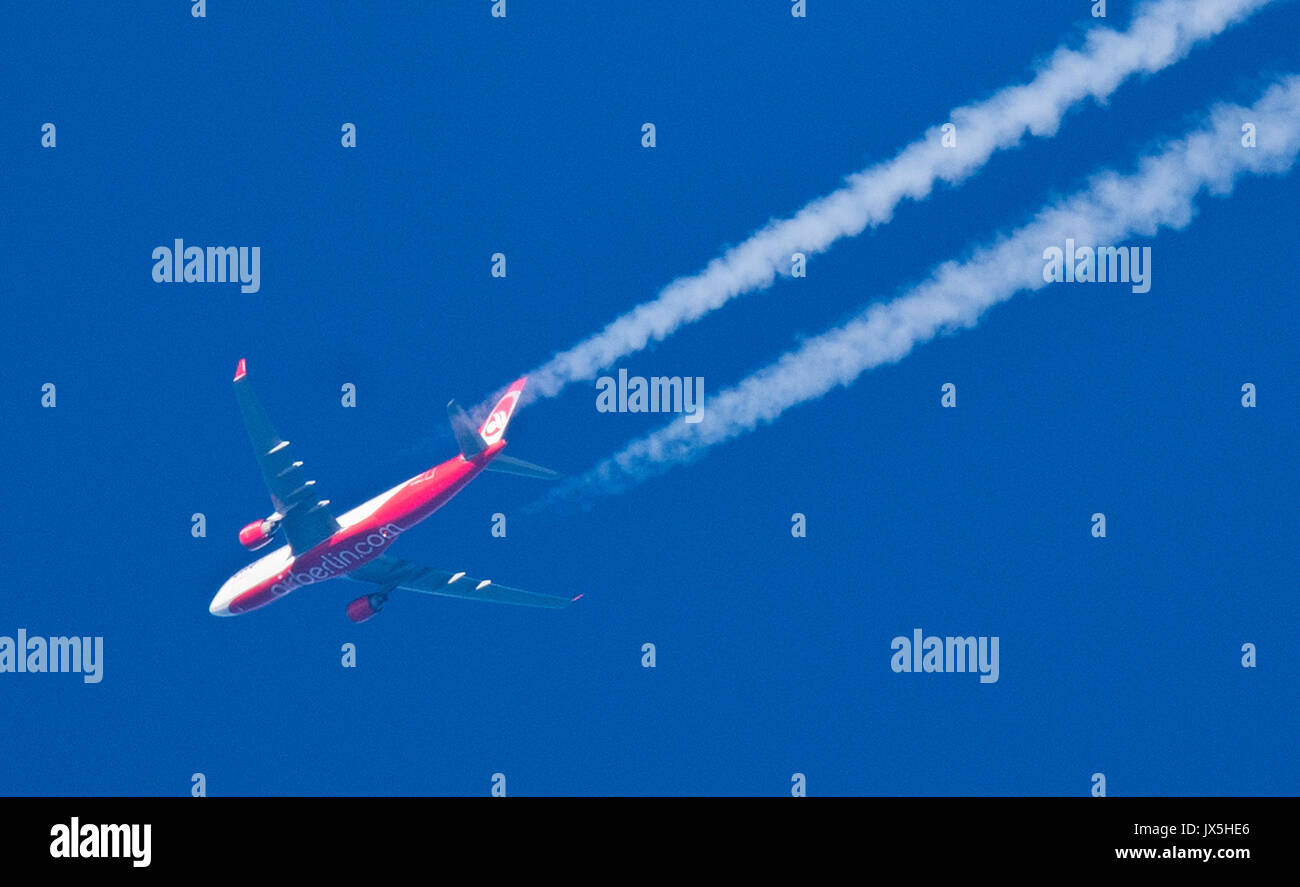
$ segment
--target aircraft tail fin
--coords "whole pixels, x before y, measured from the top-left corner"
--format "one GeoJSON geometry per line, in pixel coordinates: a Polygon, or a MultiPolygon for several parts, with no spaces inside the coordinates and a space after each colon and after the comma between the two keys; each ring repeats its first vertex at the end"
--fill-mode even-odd
{"type": "Polygon", "coordinates": [[[471,420],[462,408],[453,401],[448,404],[449,417],[455,437],[465,458],[470,459],[486,450],[489,446],[497,443],[503,436],[517,405],[526,381],[526,377],[517,380],[509,386],[481,426],[475,429],[471,420]]]}

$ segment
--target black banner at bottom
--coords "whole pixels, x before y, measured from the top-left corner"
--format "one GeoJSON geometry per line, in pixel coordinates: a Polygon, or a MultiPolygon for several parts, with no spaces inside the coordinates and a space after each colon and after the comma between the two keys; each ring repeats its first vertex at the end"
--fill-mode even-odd
{"type": "Polygon", "coordinates": [[[1296,804],[1293,798],[987,798],[735,799],[129,798],[0,798],[0,850],[6,864],[77,874],[134,873],[246,872],[269,863],[290,866],[295,873],[372,873],[379,858],[386,867],[419,867],[454,857],[501,875],[515,866],[538,875],[538,865],[586,866],[615,853],[638,874],[725,866],[732,869],[815,866],[846,861],[858,868],[883,863],[931,873],[961,869],[1025,871],[1135,868],[1180,877],[1192,867],[1224,875],[1259,862],[1285,864],[1296,804]]]}

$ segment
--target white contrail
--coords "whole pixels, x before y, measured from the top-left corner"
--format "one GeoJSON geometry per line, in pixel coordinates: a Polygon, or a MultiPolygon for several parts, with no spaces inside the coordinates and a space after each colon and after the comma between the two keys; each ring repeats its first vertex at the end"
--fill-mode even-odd
{"type": "Polygon", "coordinates": [[[651,300],[622,315],[592,337],[557,355],[531,373],[526,399],[555,395],[571,382],[592,380],[599,370],[690,323],[744,293],[770,286],[778,273],[788,272],[793,253],[815,254],[827,250],[835,241],[888,221],[903,198],[925,199],[937,182],[957,183],[974,173],[995,151],[1017,146],[1026,134],[1052,136],[1069,108],[1089,97],[1104,102],[1128,76],[1154,73],[1182,59],[1197,42],[1213,37],[1273,0],[1151,0],[1136,12],[1126,32],[1098,26],[1088,30],[1082,49],[1058,48],[1047,58],[1031,82],[1003,89],[985,100],[952,110],[948,121],[955,125],[956,146],[942,147],[940,126],[933,127],[891,159],[850,176],[845,186],[810,203],[790,218],[771,222],[694,275],[676,279],[651,300]]]}
{"type": "Polygon", "coordinates": [[[1094,176],[1085,189],[1040,211],[1029,224],[979,249],[963,262],[949,261],[937,267],[925,281],[890,302],[870,306],[845,325],[822,334],[704,403],[702,423],[677,421],[633,443],[555,492],[557,496],[586,492],[612,492],[678,464],[691,461],[712,446],[772,421],[787,409],[852,383],[863,371],[904,358],[914,346],[942,333],[973,326],[985,310],[1019,292],[1045,287],[1044,250],[1072,238],[1080,245],[1112,245],[1131,235],[1151,237],[1161,228],[1185,228],[1194,215],[1196,197],[1203,189],[1214,195],[1229,195],[1239,173],[1282,173],[1291,167],[1300,149],[1300,76],[1291,75],[1272,85],[1253,107],[1221,106],[1212,109],[1204,126],[1143,159],[1129,176],[1107,171],[1094,176]],[[1243,125],[1255,124],[1258,147],[1244,146],[1243,125]]]}

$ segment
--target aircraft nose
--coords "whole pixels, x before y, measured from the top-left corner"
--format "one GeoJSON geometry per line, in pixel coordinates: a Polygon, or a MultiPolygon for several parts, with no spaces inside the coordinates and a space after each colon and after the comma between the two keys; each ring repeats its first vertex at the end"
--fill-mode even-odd
{"type": "Polygon", "coordinates": [[[229,616],[233,615],[228,608],[231,601],[230,596],[224,586],[214,597],[210,604],[209,609],[210,614],[217,616],[229,616]]]}

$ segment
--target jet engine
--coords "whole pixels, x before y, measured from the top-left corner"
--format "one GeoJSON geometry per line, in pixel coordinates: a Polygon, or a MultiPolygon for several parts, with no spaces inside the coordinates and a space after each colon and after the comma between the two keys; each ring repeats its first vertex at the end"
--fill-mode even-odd
{"type": "Polygon", "coordinates": [[[251,522],[239,531],[239,541],[247,549],[251,551],[259,550],[268,544],[277,533],[281,518],[274,514],[268,518],[251,522]]]}
{"type": "Polygon", "coordinates": [[[352,601],[347,605],[346,612],[349,619],[355,623],[362,623],[374,617],[379,613],[387,599],[387,594],[379,593],[372,593],[358,598],[352,601]]]}

